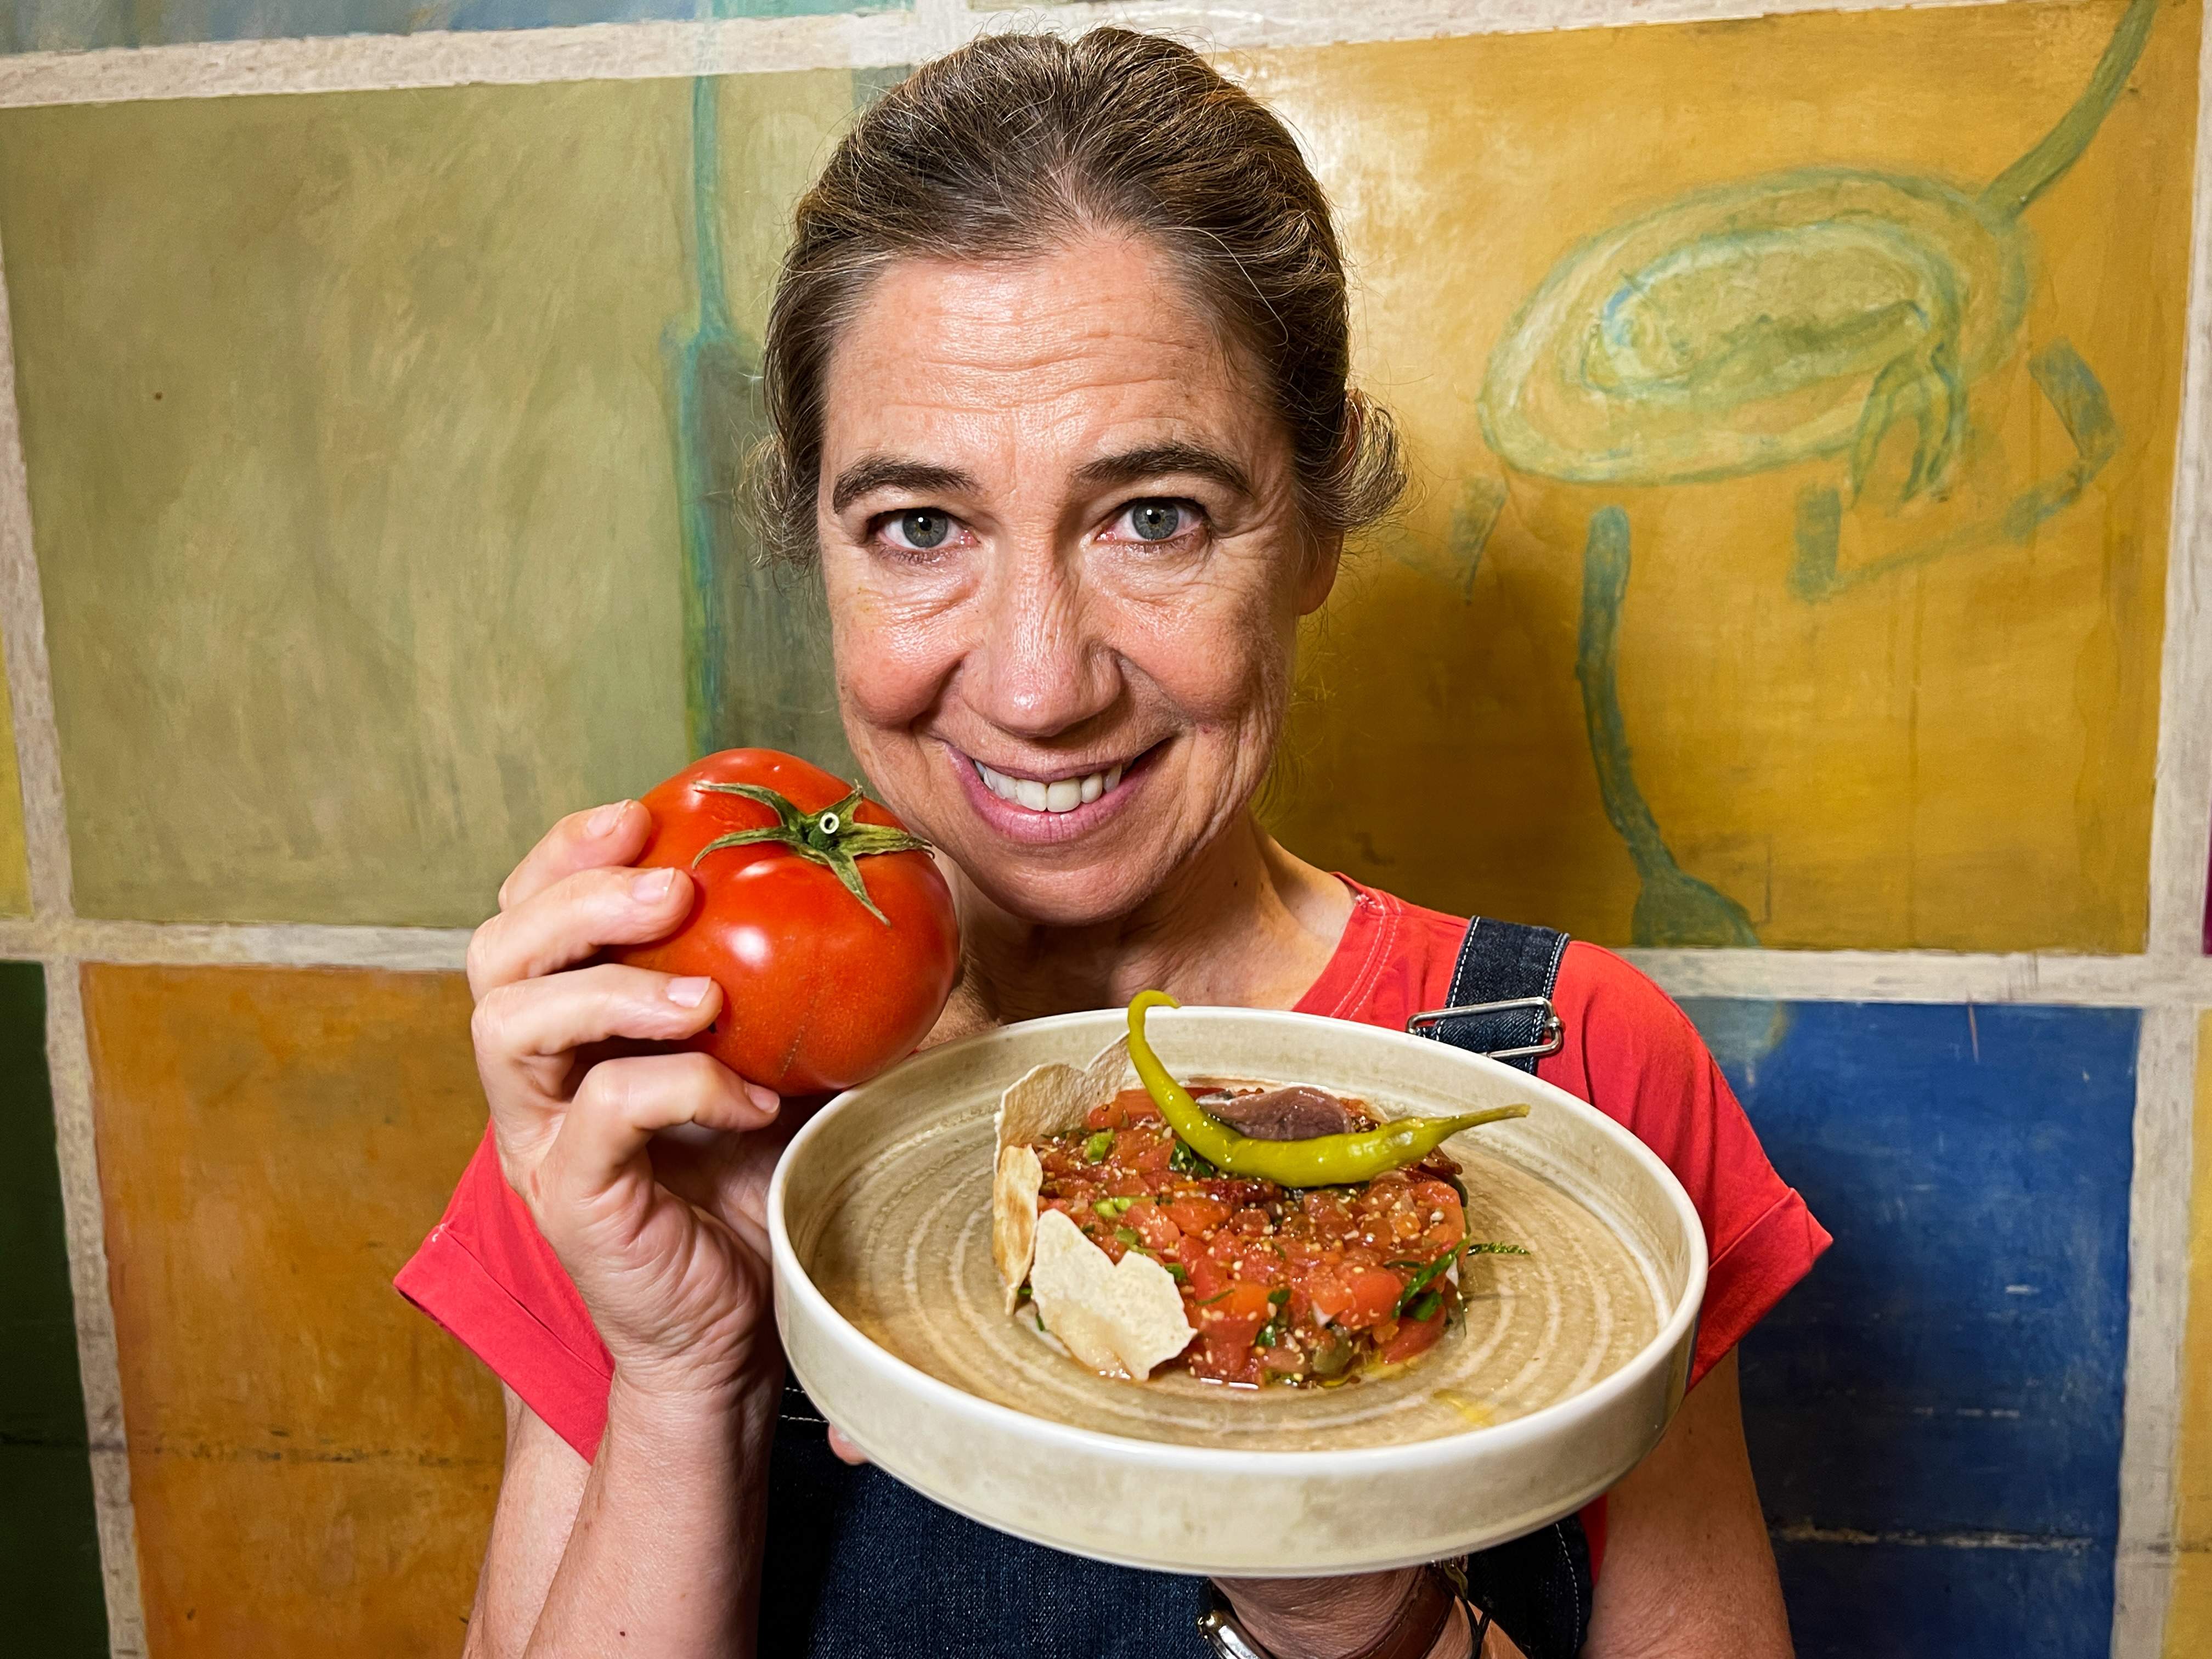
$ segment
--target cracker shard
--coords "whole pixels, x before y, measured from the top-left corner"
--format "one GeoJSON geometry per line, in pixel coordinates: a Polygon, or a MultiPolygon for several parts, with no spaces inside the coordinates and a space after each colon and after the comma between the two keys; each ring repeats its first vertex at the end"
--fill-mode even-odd
{"type": "Polygon", "coordinates": [[[1133,1078],[1125,1036],[1107,1048],[1081,1069],[1057,1062],[1033,1068],[1003,1093],[998,1113],[993,1197],[992,1254],[1003,1279],[1007,1312],[1018,1306],[1020,1287],[1029,1276],[1034,1249],[1042,1172],[1032,1145],[1083,1125],[1091,1109],[1112,1099],[1133,1078]]]}
{"type": "Polygon", "coordinates": [[[1158,1261],[1133,1249],[1113,1263],[1065,1213],[1050,1210],[1038,1218],[1029,1276],[1036,1308],[1048,1329],[1082,1362],[1103,1375],[1144,1380],[1155,1366],[1181,1352],[1197,1333],[1188,1323],[1176,1281],[1158,1261]]]}

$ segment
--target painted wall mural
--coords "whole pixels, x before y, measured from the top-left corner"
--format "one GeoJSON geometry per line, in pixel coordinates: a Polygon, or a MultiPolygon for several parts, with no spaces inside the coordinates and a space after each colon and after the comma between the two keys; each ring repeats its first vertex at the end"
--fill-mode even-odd
{"type": "Polygon", "coordinates": [[[2212,1649],[2212,1012],[2199,1016],[2193,1146],[2194,1163],[2189,1259],[2190,1324],[2181,1361],[2181,1401],[2176,1487],[2176,1562],[2165,1647],[2166,1659],[2193,1659],[2212,1649]]]}
{"type": "MultiPolygon", "coordinates": [[[[1419,488],[1403,520],[1362,546],[1310,635],[1268,816],[1300,851],[1430,903],[1553,922],[1613,945],[2137,951],[2142,939],[2202,15],[2197,0],[2063,0],[1242,53],[1229,64],[1291,117],[1338,201],[1360,280],[1358,362],[1407,425],[1419,488]]],[[[791,204],[843,123],[896,74],[801,73],[0,109],[0,226],[78,915],[141,921],[470,925],[518,853],[560,811],[644,787],[704,748],[765,741],[846,768],[814,579],[762,568],[734,503],[742,453],[760,431],[759,339],[791,204]]],[[[160,1659],[313,1645],[341,1658],[456,1650],[500,1459],[496,1388],[387,1286],[482,1130],[461,983],[452,975],[89,963],[81,984],[149,1651],[160,1659]]],[[[2133,1010],[1871,1006],[1741,999],[1693,1006],[1779,1166],[1838,1235],[1838,1248],[1746,1347],[1746,1411],[1803,1654],[2104,1651],[2112,1617],[2138,1014],[2133,1010]]],[[[0,1501],[0,1605],[40,1595],[59,1653],[106,1651],[36,963],[0,963],[0,1322],[33,1360],[0,1375],[0,1474],[40,1507],[0,1501]]],[[[853,9],[807,0],[27,1],[0,16],[0,51],[853,9]]],[[[2194,1287],[2168,1659],[2197,1659],[2212,1626],[2212,1062],[2200,1076],[2194,1287]]],[[[0,742],[0,919],[29,908],[14,750],[0,742]]]]}
{"type": "Polygon", "coordinates": [[[439,1217],[446,1193],[483,1132],[484,1115],[466,1036],[469,996],[459,975],[106,967],[88,969],[83,987],[149,1649],[161,1659],[313,1653],[341,1659],[457,1653],[501,1466],[502,1418],[497,1382],[390,1290],[389,1279],[439,1217]]]}
{"type": "Polygon", "coordinates": [[[2191,157],[2196,8],[2114,0],[2104,4],[1798,16],[1705,26],[1255,53],[1238,61],[1305,136],[1344,211],[1364,283],[1365,376],[1404,418],[1425,475],[1424,497],[1350,580],[1318,623],[1273,815],[1295,845],[1441,906],[1505,908],[1612,943],[2140,950],[2191,157]],[[2036,907],[1996,902],[2025,883],[2036,907]],[[1427,815],[1389,810],[1418,792],[1427,815]]]}
{"type": "Polygon", "coordinates": [[[900,0],[16,0],[0,15],[0,52],[148,46],[205,41],[453,30],[513,29],[626,21],[743,17],[778,17],[906,9],[900,0]]]}
{"type": "MultiPolygon", "coordinates": [[[[2105,1651],[2112,1620],[2128,1301],[2128,1244],[2137,1015],[2130,1010],[1798,1004],[1791,1006],[1785,1038],[1754,1064],[1726,1066],[1765,1146],[1837,1238],[1828,1258],[1744,1342],[1742,1368],[1747,1430],[1803,1659],[1956,1653],[2064,1659],[2105,1651]]],[[[1735,1024],[1726,1004],[1689,1004],[1702,1028],[1735,1024]]]]}
{"type": "Polygon", "coordinates": [[[46,1651],[70,1656],[106,1654],[108,1644],[59,1176],[45,1044],[45,984],[38,963],[0,962],[0,1352],[8,1357],[0,1369],[0,1600],[12,1631],[39,1632],[46,1651]]]}
{"type": "Polygon", "coordinates": [[[30,903],[21,786],[14,741],[10,695],[3,673],[0,675],[0,915],[27,915],[30,903]]]}

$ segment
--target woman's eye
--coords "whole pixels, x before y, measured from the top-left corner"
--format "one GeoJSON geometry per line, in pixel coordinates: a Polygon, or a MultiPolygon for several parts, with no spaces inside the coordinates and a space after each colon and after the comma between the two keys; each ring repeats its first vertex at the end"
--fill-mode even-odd
{"type": "Polygon", "coordinates": [[[948,514],[936,510],[917,509],[896,514],[884,524],[895,545],[915,550],[932,550],[942,545],[951,534],[953,524],[948,514]]]}
{"type": "Polygon", "coordinates": [[[1132,534],[1139,541],[1159,542],[1171,539],[1189,527],[1194,514],[1180,503],[1164,499],[1137,501],[1124,511],[1123,519],[1132,534]]]}

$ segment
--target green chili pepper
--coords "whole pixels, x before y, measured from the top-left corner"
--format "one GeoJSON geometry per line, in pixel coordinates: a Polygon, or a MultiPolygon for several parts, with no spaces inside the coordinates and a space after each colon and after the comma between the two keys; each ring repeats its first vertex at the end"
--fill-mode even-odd
{"type": "Polygon", "coordinates": [[[1206,1112],[1160,1063],[1145,1036],[1144,1015],[1151,1007],[1181,1006],[1164,992],[1146,990],[1132,1000],[1127,1013],[1131,1057],[1139,1079],[1175,1133],[1196,1155],[1224,1172],[1296,1188],[1356,1183],[1418,1162],[1453,1133],[1482,1124],[1527,1115],[1528,1106],[1514,1105],[1448,1117],[1398,1119],[1371,1130],[1289,1140],[1270,1140],[1245,1136],[1206,1112]]]}
{"type": "Polygon", "coordinates": [[[1094,1164],[1103,1160],[1111,1148],[1115,1137],[1111,1130],[1100,1130],[1089,1137],[1085,1143],[1084,1152],[1087,1161],[1094,1164]]]}
{"type": "Polygon", "coordinates": [[[1140,1236],[1134,1231],[1124,1225],[1115,1229],[1115,1237],[1126,1247],[1137,1247],[1140,1243],[1140,1236]]]}

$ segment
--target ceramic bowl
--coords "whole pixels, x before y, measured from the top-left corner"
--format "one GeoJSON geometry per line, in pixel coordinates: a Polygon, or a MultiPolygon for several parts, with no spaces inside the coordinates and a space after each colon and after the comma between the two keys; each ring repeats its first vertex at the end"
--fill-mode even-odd
{"type": "Polygon", "coordinates": [[[1643,1144],[1588,1104],[1514,1069],[1428,1040],[1366,1025],[1275,1012],[1190,1007],[1153,1012],[1147,1029],[1163,1060],[1180,1076],[1316,1084],[1395,1117],[1525,1101],[1529,1116],[1468,1132],[1446,1145],[1465,1168],[1471,1238],[1523,1246],[1530,1254],[1471,1256],[1462,1273],[1465,1319],[1427,1357],[1396,1375],[1328,1389],[1218,1388],[1166,1370],[1144,1384],[1094,1376],[1005,1307],[988,1243],[994,1112],[1002,1090],[1036,1064],[1085,1062],[1126,1029],[1119,1010],[1026,1022],[927,1051],[828,1103],[791,1141],[769,1198],[777,1322],[793,1372],[830,1419],[882,1468],[934,1500],[980,1522],[1053,1547],[1128,1565],[1224,1576],[1306,1576],[1371,1571],[1451,1555],[1530,1532],[1578,1508],[1620,1479],[1652,1448],[1683,1395],[1708,1262],[1702,1227],[1680,1183],[1643,1144]]]}

